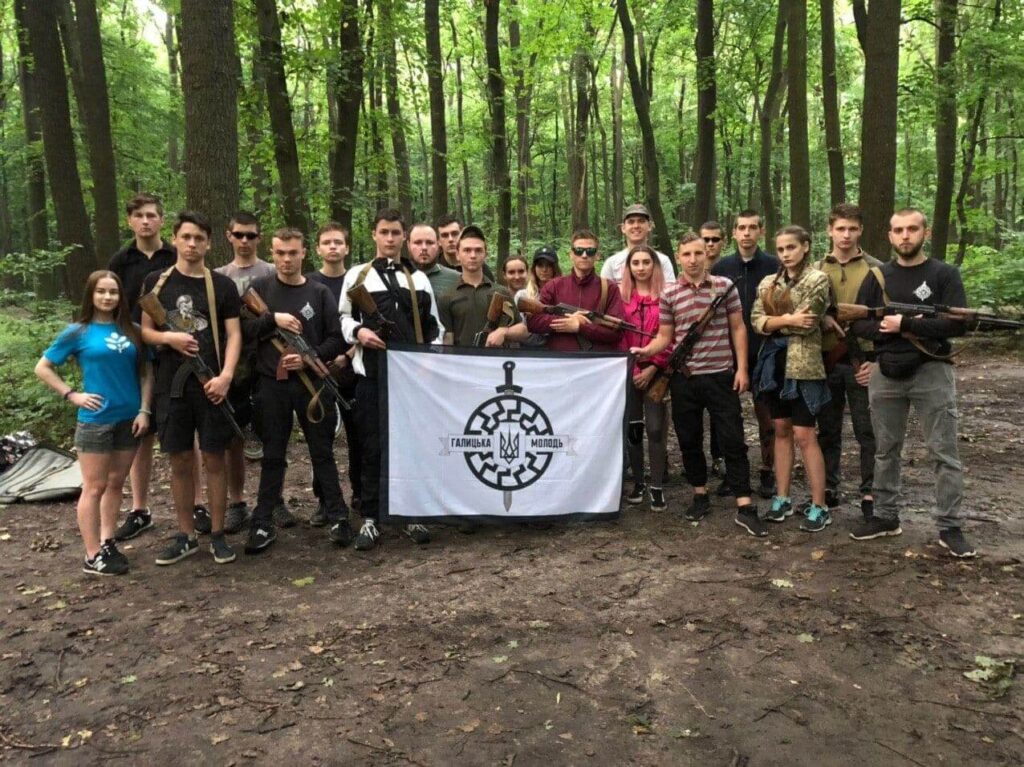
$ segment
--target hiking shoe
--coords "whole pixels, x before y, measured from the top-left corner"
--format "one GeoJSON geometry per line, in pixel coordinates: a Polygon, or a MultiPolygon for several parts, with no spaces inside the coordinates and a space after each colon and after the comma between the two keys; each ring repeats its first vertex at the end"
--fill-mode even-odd
{"type": "Polygon", "coordinates": [[[212,519],[209,511],[203,504],[195,504],[193,512],[194,529],[197,534],[210,534],[212,530],[212,519]]]}
{"type": "Polygon", "coordinates": [[[700,521],[711,512],[710,500],[706,494],[695,494],[692,501],[685,514],[686,519],[692,521],[700,521]]]}
{"type": "Polygon", "coordinates": [[[776,485],[773,471],[768,469],[760,469],[758,493],[762,498],[768,499],[773,497],[776,492],[776,485]]]}
{"type": "Polygon", "coordinates": [[[245,432],[245,439],[243,445],[243,451],[245,458],[251,461],[258,461],[262,459],[263,455],[263,446],[261,441],[250,426],[245,432]]]}
{"type": "Polygon", "coordinates": [[[635,505],[642,503],[646,495],[646,486],[643,482],[638,482],[633,485],[633,490],[627,495],[625,499],[628,504],[635,505]]]}
{"type": "Polygon", "coordinates": [[[864,520],[870,520],[874,515],[874,504],[873,499],[862,499],[860,504],[862,516],[863,516],[864,520]]]}
{"type": "Polygon", "coordinates": [[[824,508],[812,503],[809,507],[805,515],[805,519],[800,524],[799,529],[806,532],[818,532],[824,529],[832,523],[831,513],[828,508],[824,508]]]}
{"type": "Polygon", "coordinates": [[[282,499],[272,510],[273,519],[276,526],[282,528],[289,528],[297,525],[297,520],[293,513],[288,508],[282,499]]]}
{"type": "Polygon", "coordinates": [[[790,499],[778,496],[772,497],[772,502],[766,514],[766,520],[778,523],[784,522],[786,518],[790,516],[794,513],[790,499]]]}
{"type": "Polygon", "coordinates": [[[124,521],[117,529],[114,534],[114,540],[121,542],[129,540],[137,536],[143,532],[153,527],[152,516],[150,510],[148,509],[134,509],[128,513],[124,521]]]}
{"type": "Polygon", "coordinates": [[[244,549],[246,554],[255,554],[260,553],[270,547],[276,540],[276,532],[273,524],[263,523],[251,523],[244,549]]]}
{"type": "Polygon", "coordinates": [[[380,534],[373,519],[368,518],[363,521],[359,532],[354,541],[354,549],[361,551],[367,551],[373,549],[380,534]]]}
{"type": "Polygon", "coordinates": [[[724,479],[725,477],[725,473],[724,462],[722,458],[713,458],[710,471],[713,476],[724,479]]]}
{"type": "Polygon", "coordinates": [[[427,528],[421,524],[408,524],[405,529],[406,534],[418,545],[423,545],[428,543],[432,540],[430,534],[427,528]]]}
{"type": "Polygon", "coordinates": [[[213,556],[215,562],[219,564],[226,564],[232,562],[236,559],[236,555],[233,549],[229,545],[226,540],[223,533],[216,535],[212,535],[210,541],[210,551],[213,556]]]}
{"type": "Polygon", "coordinates": [[[841,504],[841,501],[839,491],[834,489],[826,489],[825,497],[826,503],[826,508],[830,510],[838,508],[841,504]]]}
{"type": "Polygon", "coordinates": [[[335,544],[342,547],[348,546],[353,541],[353,533],[347,518],[332,525],[329,530],[328,535],[330,541],[335,544]]]}
{"type": "Polygon", "coordinates": [[[324,503],[322,501],[318,504],[317,508],[310,517],[309,524],[312,527],[326,527],[329,521],[324,503]]]}
{"type": "Polygon", "coordinates": [[[733,492],[727,481],[723,479],[723,480],[716,491],[716,497],[728,497],[733,495],[733,492]]]}
{"type": "Polygon", "coordinates": [[[90,575],[107,576],[121,575],[129,571],[129,567],[126,560],[122,562],[109,557],[106,549],[102,546],[100,550],[92,559],[86,558],[83,563],[82,571],[90,575]]]}
{"type": "Polygon", "coordinates": [[[939,543],[943,548],[947,549],[951,556],[958,558],[974,558],[977,554],[976,549],[968,542],[959,528],[948,528],[939,531],[939,543]]]}
{"type": "Polygon", "coordinates": [[[109,539],[101,544],[101,551],[108,562],[115,563],[120,567],[123,566],[125,572],[130,568],[130,563],[127,557],[117,549],[115,540],[109,539]]]}
{"type": "Polygon", "coordinates": [[[758,516],[756,507],[752,505],[746,505],[738,508],[735,519],[735,523],[746,530],[751,535],[757,537],[766,537],[768,534],[767,526],[758,516]]]}
{"type": "Polygon", "coordinates": [[[664,497],[664,492],[662,488],[651,488],[650,493],[651,498],[650,507],[651,511],[662,511],[667,509],[668,507],[664,497]]]}
{"type": "Polygon", "coordinates": [[[156,558],[155,563],[158,565],[168,565],[173,564],[196,553],[199,549],[199,545],[197,539],[191,538],[185,533],[179,533],[174,536],[170,545],[156,558]]]}
{"type": "Polygon", "coordinates": [[[850,538],[857,540],[868,540],[881,537],[892,536],[897,536],[902,534],[902,530],[898,519],[888,520],[873,516],[855,527],[850,533],[850,538]]]}
{"type": "Polygon", "coordinates": [[[224,532],[231,534],[241,531],[247,524],[249,520],[249,511],[246,503],[243,501],[228,505],[225,516],[224,532]]]}

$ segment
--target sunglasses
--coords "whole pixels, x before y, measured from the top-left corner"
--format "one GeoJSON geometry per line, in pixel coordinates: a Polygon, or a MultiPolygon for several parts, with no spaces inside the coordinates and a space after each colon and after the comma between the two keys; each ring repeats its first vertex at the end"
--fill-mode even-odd
{"type": "Polygon", "coordinates": [[[581,247],[573,246],[572,249],[573,253],[577,256],[591,258],[595,258],[598,252],[598,247],[581,247]]]}
{"type": "Polygon", "coordinates": [[[260,233],[250,232],[236,232],[232,231],[231,236],[236,239],[243,240],[255,240],[260,237],[260,233]]]}
{"type": "Polygon", "coordinates": [[[716,244],[722,241],[724,239],[718,235],[718,237],[714,236],[706,236],[702,238],[705,243],[710,244],[716,244]]]}

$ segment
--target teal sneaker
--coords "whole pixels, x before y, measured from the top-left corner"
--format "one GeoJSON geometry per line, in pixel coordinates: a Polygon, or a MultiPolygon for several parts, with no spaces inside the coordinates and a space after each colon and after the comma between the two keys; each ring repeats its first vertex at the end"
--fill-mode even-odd
{"type": "Polygon", "coordinates": [[[806,512],[804,521],[800,525],[800,530],[807,532],[818,532],[823,530],[832,523],[832,519],[830,511],[826,508],[811,503],[806,512]]]}
{"type": "Polygon", "coordinates": [[[791,501],[788,497],[774,496],[770,507],[766,514],[766,518],[768,521],[780,523],[793,514],[793,510],[791,501]]]}

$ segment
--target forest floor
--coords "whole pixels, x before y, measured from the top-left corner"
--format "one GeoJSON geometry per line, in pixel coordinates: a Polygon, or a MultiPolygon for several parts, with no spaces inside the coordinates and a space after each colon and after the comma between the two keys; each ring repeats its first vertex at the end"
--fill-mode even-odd
{"type": "MultiPolygon", "coordinates": [[[[743,535],[721,498],[709,520],[695,527],[681,519],[688,489],[671,486],[669,513],[628,507],[619,522],[484,529],[471,536],[437,527],[434,543],[422,548],[391,530],[369,554],[330,546],[324,530],[302,525],[280,533],[277,545],[263,557],[244,557],[228,567],[215,565],[207,552],[167,569],[152,564],[171,529],[165,464],[155,486],[156,529],[122,547],[134,565],[128,577],[92,580],[77,567],[81,554],[72,503],[0,509],[0,759],[41,764],[217,763],[481,765],[596,764],[681,765],[1010,765],[1024,762],[1024,691],[1020,679],[982,684],[963,675],[978,669],[976,657],[1024,660],[1024,536],[1021,408],[1024,372],[1018,356],[973,350],[958,364],[962,455],[966,468],[968,533],[982,554],[974,561],[954,561],[939,548],[929,513],[933,475],[914,422],[905,452],[904,536],[856,544],[846,535],[859,514],[849,494],[833,525],[820,535],[800,533],[795,518],[773,528],[767,541],[743,535]]],[[[295,444],[289,474],[289,502],[302,517],[313,509],[303,445],[295,444]]],[[[855,456],[848,433],[843,466],[852,476],[855,456]]]]}

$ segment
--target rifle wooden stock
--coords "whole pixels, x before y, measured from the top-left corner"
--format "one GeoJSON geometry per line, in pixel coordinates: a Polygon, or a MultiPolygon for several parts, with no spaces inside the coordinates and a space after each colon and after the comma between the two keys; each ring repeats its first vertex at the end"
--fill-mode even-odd
{"type": "Polygon", "coordinates": [[[486,346],[487,336],[500,326],[505,304],[508,299],[498,291],[492,294],[486,315],[486,321],[483,328],[474,335],[474,346],[481,347],[486,346]]]}
{"type": "Polygon", "coordinates": [[[559,304],[552,306],[546,305],[534,299],[523,296],[517,301],[517,306],[521,312],[529,314],[546,314],[564,317],[580,312],[592,322],[614,330],[624,331],[628,330],[649,338],[654,338],[657,334],[645,331],[641,328],[620,318],[610,316],[594,310],[589,310],[565,304],[559,304]]]}
{"type": "Polygon", "coordinates": [[[526,296],[521,296],[516,303],[517,307],[521,312],[531,314],[545,313],[546,306],[537,300],[526,296]]]}
{"type": "Polygon", "coordinates": [[[160,302],[158,296],[151,293],[148,293],[139,299],[138,306],[153,320],[155,327],[162,328],[167,326],[167,319],[166,310],[160,302]]]}
{"type": "Polygon", "coordinates": [[[885,308],[871,308],[866,306],[854,304],[839,303],[837,306],[837,321],[844,324],[857,320],[865,319],[872,316],[877,317],[884,316],[885,312],[885,308]]]}
{"type": "Polygon", "coordinates": [[[974,310],[964,307],[956,307],[941,305],[921,305],[890,302],[887,306],[871,307],[853,304],[837,304],[837,314],[839,321],[844,322],[871,317],[880,318],[888,314],[898,314],[906,316],[920,316],[955,320],[966,323],[974,330],[1009,329],[1024,328],[1024,322],[974,310]]]}
{"type": "Polygon", "coordinates": [[[392,324],[382,316],[376,303],[372,296],[364,285],[358,285],[348,290],[347,294],[350,301],[359,311],[369,328],[383,338],[387,336],[392,324]]]}
{"type": "Polygon", "coordinates": [[[670,380],[670,375],[665,371],[659,369],[646,390],[645,395],[648,400],[656,404],[663,402],[666,396],[670,380]]]}

